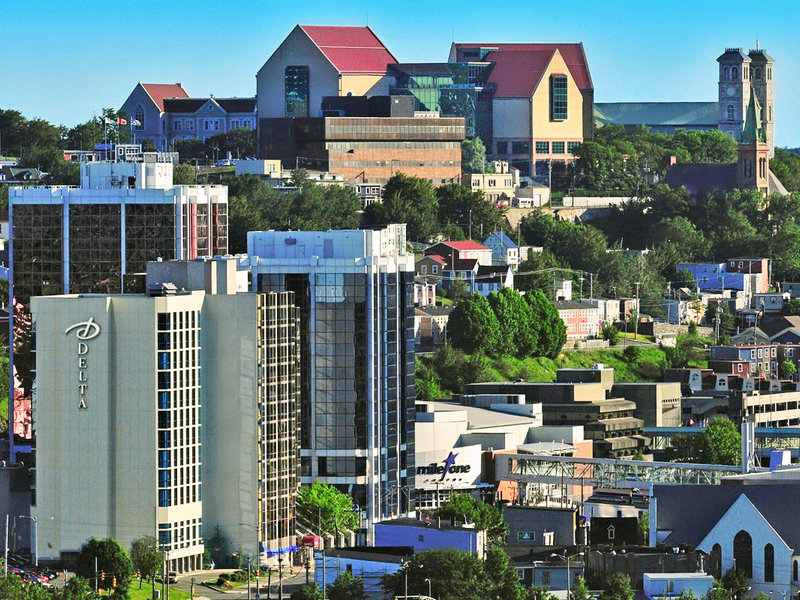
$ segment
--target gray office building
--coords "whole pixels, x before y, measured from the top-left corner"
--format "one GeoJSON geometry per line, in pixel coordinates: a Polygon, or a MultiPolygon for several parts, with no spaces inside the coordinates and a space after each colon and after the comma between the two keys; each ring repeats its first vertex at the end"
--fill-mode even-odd
{"type": "Polygon", "coordinates": [[[413,510],[414,468],[414,347],[412,285],[414,274],[414,256],[406,252],[405,225],[391,225],[379,230],[350,230],[315,232],[248,232],[248,253],[253,289],[262,292],[294,292],[301,318],[301,459],[303,484],[318,481],[329,483],[350,494],[362,510],[362,538],[371,539],[374,522],[413,510]]]}

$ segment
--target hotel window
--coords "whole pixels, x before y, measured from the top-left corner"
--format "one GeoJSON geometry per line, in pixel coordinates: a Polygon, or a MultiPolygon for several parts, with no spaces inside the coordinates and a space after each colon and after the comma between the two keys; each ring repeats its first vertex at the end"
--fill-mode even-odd
{"type": "Polygon", "coordinates": [[[552,153],[555,154],[564,154],[564,146],[565,146],[564,142],[553,142],[552,145],[552,153]]]}
{"type": "Polygon", "coordinates": [[[567,119],[568,115],[567,92],[567,77],[564,75],[555,75],[550,76],[550,96],[551,104],[550,108],[552,121],[563,120],[567,119]]]}
{"type": "Polygon", "coordinates": [[[543,141],[536,141],[536,154],[549,154],[550,149],[549,148],[549,142],[543,141]]]}
{"type": "Polygon", "coordinates": [[[581,144],[581,142],[568,142],[567,145],[567,152],[570,154],[575,154],[575,152],[581,144]]]}
{"type": "Polygon", "coordinates": [[[296,117],[309,117],[309,66],[288,66],[285,70],[285,115],[287,118],[296,117]]]}

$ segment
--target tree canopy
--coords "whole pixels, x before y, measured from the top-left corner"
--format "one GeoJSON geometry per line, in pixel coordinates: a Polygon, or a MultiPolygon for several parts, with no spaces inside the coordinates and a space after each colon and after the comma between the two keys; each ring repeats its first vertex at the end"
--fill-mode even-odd
{"type": "Polygon", "coordinates": [[[440,517],[448,519],[454,519],[469,523],[474,523],[477,529],[487,531],[487,541],[491,544],[497,546],[505,544],[508,533],[508,527],[503,518],[501,508],[486,503],[470,494],[461,493],[452,495],[448,499],[441,503],[435,514],[440,517]]]}
{"type": "Polygon", "coordinates": [[[674,437],[672,443],[673,452],[676,458],[685,461],[707,464],[714,464],[737,465],[741,464],[741,436],[735,423],[726,417],[717,417],[709,422],[700,434],[686,434],[674,437]]]}
{"type": "MultiPolygon", "coordinates": [[[[102,541],[92,537],[81,549],[77,558],[75,570],[76,574],[86,579],[94,578],[95,574],[95,557],[97,561],[97,570],[106,574],[107,577],[116,578],[116,585],[115,589],[118,593],[122,593],[128,588],[133,570],[131,559],[119,542],[112,538],[107,538],[102,541]]],[[[111,588],[111,581],[107,581],[106,585],[111,588]]]]}
{"type": "Polygon", "coordinates": [[[359,525],[359,514],[350,496],[340,491],[331,485],[316,481],[313,485],[301,487],[296,500],[297,513],[303,520],[307,527],[318,529],[320,533],[334,535],[350,530],[356,530],[359,525]]]}
{"type": "Polygon", "coordinates": [[[162,564],[162,556],[156,538],[152,536],[145,536],[134,541],[131,548],[131,560],[134,568],[140,575],[139,586],[141,590],[143,578],[153,580],[160,569],[162,564]]]}

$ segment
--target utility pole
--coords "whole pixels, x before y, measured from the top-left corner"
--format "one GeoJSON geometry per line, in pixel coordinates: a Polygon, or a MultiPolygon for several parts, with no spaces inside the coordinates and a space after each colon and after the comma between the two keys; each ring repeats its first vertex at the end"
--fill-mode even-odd
{"type": "Polygon", "coordinates": [[[5,527],[5,535],[4,558],[4,575],[7,575],[8,571],[7,567],[8,565],[8,539],[9,519],[9,515],[7,512],[6,516],[5,527]]]}
{"type": "Polygon", "coordinates": [[[636,288],[636,320],[634,324],[635,329],[634,336],[635,341],[638,335],[638,325],[640,317],[639,289],[640,283],[639,281],[635,282],[636,288]]]}
{"type": "Polygon", "coordinates": [[[279,594],[278,596],[279,600],[283,600],[283,590],[282,573],[282,569],[283,555],[279,553],[278,557],[279,573],[279,594]]]}
{"type": "Polygon", "coordinates": [[[719,344],[720,320],[722,312],[721,301],[722,300],[718,301],[716,306],[715,329],[715,344],[719,344]]]}

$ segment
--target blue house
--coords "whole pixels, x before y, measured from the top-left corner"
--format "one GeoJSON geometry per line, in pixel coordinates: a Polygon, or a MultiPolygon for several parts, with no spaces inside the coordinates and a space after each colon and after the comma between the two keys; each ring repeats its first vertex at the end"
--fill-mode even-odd
{"type": "Polygon", "coordinates": [[[483,242],[484,246],[491,248],[492,252],[492,265],[497,266],[504,266],[506,265],[514,267],[518,266],[520,262],[520,255],[519,246],[507,235],[503,232],[494,232],[483,242]]]}

